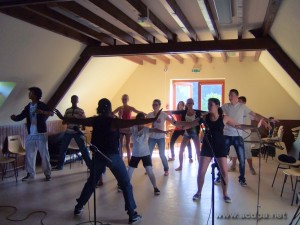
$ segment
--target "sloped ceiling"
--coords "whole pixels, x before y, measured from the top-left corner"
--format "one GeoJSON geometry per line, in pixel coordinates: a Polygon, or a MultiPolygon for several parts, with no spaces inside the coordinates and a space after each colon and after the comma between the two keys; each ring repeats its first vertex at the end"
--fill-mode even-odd
{"type": "MultiPolygon", "coordinates": [[[[300,18],[299,13],[300,5],[300,1],[296,0],[288,0],[286,1],[282,1],[281,6],[276,16],[276,18],[271,29],[271,35],[286,53],[294,62],[300,68],[300,43],[299,39],[300,31],[300,18]]],[[[300,88],[282,68],[277,62],[269,53],[265,51],[262,54],[259,60],[265,67],[279,84],[281,85],[300,107],[300,88]]]]}

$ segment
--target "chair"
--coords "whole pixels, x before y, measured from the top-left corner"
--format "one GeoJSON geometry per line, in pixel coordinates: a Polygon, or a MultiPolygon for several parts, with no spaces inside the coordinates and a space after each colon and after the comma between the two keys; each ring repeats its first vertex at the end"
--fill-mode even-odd
{"type": "Polygon", "coordinates": [[[18,177],[18,157],[21,156],[25,156],[26,154],[26,152],[22,145],[21,140],[21,139],[20,135],[16,135],[12,136],[8,136],[8,152],[15,158],[16,162],[17,175],[18,177]]]}
{"type": "Polygon", "coordinates": [[[83,160],[81,154],[81,153],[77,144],[74,138],[72,138],[70,143],[68,147],[68,151],[70,158],[70,168],[71,170],[71,165],[73,161],[75,161],[80,158],[81,158],[81,162],[83,165],[83,160]]]}
{"type": "MultiPolygon", "coordinates": [[[[275,131],[274,134],[276,135],[268,138],[262,138],[262,140],[263,142],[275,144],[276,143],[282,142],[282,140],[284,132],[283,126],[279,126],[277,133],[275,131]]],[[[265,157],[267,163],[267,159],[270,153],[269,150],[274,148],[267,146],[265,146],[264,159],[265,157]]],[[[275,155],[272,155],[272,159],[273,157],[275,155]]]]}
{"type": "Polygon", "coordinates": [[[12,164],[13,168],[16,181],[17,183],[17,177],[16,166],[16,162],[15,158],[11,158],[1,155],[0,158],[0,163],[2,175],[2,182],[5,176],[7,171],[7,169],[9,164],[12,164]]]}
{"type": "Polygon", "coordinates": [[[294,200],[295,193],[297,186],[298,182],[300,182],[300,168],[290,168],[292,169],[287,169],[283,170],[283,172],[285,175],[283,184],[281,192],[281,196],[282,196],[285,184],[288,176],[292,177],[291,178],[291,182],[292,186],[293,194],[291,205],[292,207],[294,200]],[[296,177],[295,187],[293,187],[293,176],[296,177]]]}
{"type": "Polygon", "coordinates": [[[273,186],[277,175],[278,169],[289,169],[293,167],[299,167],[300,165],[300,161],[298,160],[294,163],[289,163],[281,161],[278,158],[279,155],[283,154],[287,154],[286,146],[284,142],[279,142],[280,146],[284,149],[276,148],[275,151],[275,160],[278,164],[273,180],[272,184],[272,188],[273,186]]]}

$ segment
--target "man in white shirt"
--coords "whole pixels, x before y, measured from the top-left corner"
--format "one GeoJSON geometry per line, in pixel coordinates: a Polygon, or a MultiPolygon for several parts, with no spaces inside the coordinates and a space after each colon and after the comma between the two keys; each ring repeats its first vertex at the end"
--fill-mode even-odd
{"type": "MultiPolygon", "coordinates": [[[[225,147],[229,152],[230,146],[234,146],[239,162],[239,170],[240,174],[239,178],[239,182],[242,187],[247,185],[245,177],[245,151],[243,137],[241,136],[243,132],[239,132],[236,128],[226,125],[225,125],[224,129],[225,147]]],[[[267,126],[266,118],[256,113],[251,110],[244,104],[238,102],[239,92],[235,89],[231,89],[229,93],[229,99],[230,103],[225,103],[222,107],[224,114],[228,116],[236,121],[240,124],[244,124],[244,117],[251,115],[256,121],[264,120],[262,122],[267,126]]],[[[216,181],[218,182],[219,176],[216,181]]]]}

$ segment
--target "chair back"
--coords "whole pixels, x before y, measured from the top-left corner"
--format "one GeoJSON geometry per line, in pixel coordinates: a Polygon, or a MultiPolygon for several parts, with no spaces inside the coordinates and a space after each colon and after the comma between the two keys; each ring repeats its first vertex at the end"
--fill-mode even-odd
{"type": "Polygon", "coordinates": [[[279,141],[282,142],[283,135],[284,131],[282,124],[280,127],[279,125],[277,136],[279,141]]]}
{"type": "Polygon", "coordinates": [[[79,148],[74,138],[72,138],[68,147],[68,149],[79,150],[79,148]]]}
{"type": "Polygon", "coordinates": [[[21,138],[20,135],[14,135],[12,136],[8,136],[8,151],[13,154],[23,154],[25,153],[25,149],[23,147],[21,142],[21,138]]]}

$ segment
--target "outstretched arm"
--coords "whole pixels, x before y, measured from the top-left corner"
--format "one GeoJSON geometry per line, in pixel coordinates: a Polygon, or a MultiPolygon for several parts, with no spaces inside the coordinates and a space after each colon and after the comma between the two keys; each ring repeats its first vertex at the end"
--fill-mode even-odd
{"type": "Polygon", "coordinates": [[[92,126],[94,121],[94,117],[84,118],[68,118],[64,117],[58,109],[53,110],[53,112],[62,120],[67,123],[71,123],[78,124],[85,126],[92,126]]]}
{"type": "Polygon", "coordinates": [[[268,124],[268,119],[261,115],[252,111],[249,113],[257,122],[261,122],[262,126],[263,124],[266,129],[271,129],[271,127],[269,123],[268,124]]]}
{"type": "Polygon", "coordinates": [[[172,130],[168,130],[166,131],[155,128],[151,128],[150,127],[149,132],[160,133],[168,134],[168,133],[172,132],[172,130]]]}
{"type": "Polygon", "coordinates": [[[127,128],[135,125],[139,125],[144,124],[151,123],[155,121],[156,121],[160,114],[162,110],[163,109],[161,109],[154,118],[138,119],[126,120],[115,118],[113,119],[112,128],[127,128]]]}

